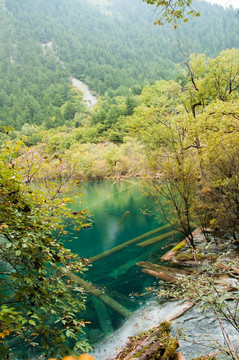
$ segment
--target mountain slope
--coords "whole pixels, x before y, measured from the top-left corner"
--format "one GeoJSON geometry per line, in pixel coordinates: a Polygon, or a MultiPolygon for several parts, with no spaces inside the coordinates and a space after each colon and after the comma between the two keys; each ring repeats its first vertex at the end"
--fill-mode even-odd
{"type": "Polygon", "coordinates": [[[156,15],[151,7],[138,0],[125,1],[109,0],[96,1],[72,0],[34,0],[2,0],[0,41],[1,39],[0,52],[1,87],[0,96],[0,124],[13,126],[19,129],[25,122],[37,124],[47,123],[47,127],[58,126],[74,118],[74,111],[85,111],[74,99],[71,89],[70,76],[75,77],[85,82],[99,94],[110,93],[125,93],[126,89],[160,79],[170,79],[179,76],[183,59],[178,43],[186,54],[193,52],[203,52],[214,57],[223,49],[238,45],[238,36],[237,32],[239,19],[236,12],[231,9],[225,11],[221,6],[211,5],[203,2],[194,4],[202,13],[200,18],[190,20],[188,24],[182,24],[175,32],[169,26],[155,27],[153,21],[156,15]],[[65,102],[71,102],[72,116],[64,115],[65,102]]]}

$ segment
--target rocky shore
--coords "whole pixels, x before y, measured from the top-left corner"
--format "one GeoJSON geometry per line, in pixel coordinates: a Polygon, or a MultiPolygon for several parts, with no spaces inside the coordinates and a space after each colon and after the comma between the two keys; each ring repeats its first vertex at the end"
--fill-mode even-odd
{"type": "MultiPolygon", "coordinates": [[[[215,317],[215,306],[206,306],[203,310],[200,305],[206,301],[204,297],[190,296],[194,300],[183,301],[179,299],[171,301],[169,297],[165,305],[154,304],[154,315],[148,315],[153,311],[151,309],[139,310],[136,316],[138,323],[145,323],[145,318],[152,316],[157,316],[152,326],[152,319],[148,321],[148,327],[144,327],[145,331],[139,330],[132,333],[131,329],[127,327],[127,332],[133,335],[128,340],[124,339],[125,345],[107,355],[104,359],[111,360],[129,360],[133,359],[144,360],[148,359],[161,360],[189,360],[238,359],[237,349],[239,345],[238,336],[238,327],[234,326],[238,319],[238,306],[235,301],[239,288],[239,256],[237,246],[233,242],[220,246],[210,234],[206,236],[198,229],[193,232],[194,240],[197,245],[196,250],[192,250],[186,238],[163,256],[159,261],[154,262],[144,261],[136,264],[141,267],[142,271],[158,279],[168,286],[184,286],[185,278],[203,274],[216,292],[215,299],[221,300],[225,308],[222,307],[222,313],[215,317]],[[234,312],[235,324],[229,319],[227,311],[234,312]],[[140,317],[141,311],[144,318],[140,317]]],[[[118,334],[120,338],[122,329],[118,329],[118,334]]],[[[115,341],[111,337],[112,345],[115,341]]],[[[107,341],[104,346],[107,347],[107,341]]]]}

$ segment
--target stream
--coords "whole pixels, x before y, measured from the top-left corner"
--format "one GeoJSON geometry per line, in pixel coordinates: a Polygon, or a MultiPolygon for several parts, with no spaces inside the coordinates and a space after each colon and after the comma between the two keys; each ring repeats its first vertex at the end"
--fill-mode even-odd
{"type": "Polygon", "coordinates": [[[74,87],[75,87],[83,93],[83,99],[87,106],[88,106],[91,108],[92,108],[97,104],[98,100],[96,96],[91,93],[87,85],[81,81],[75,78],[72,78],[72,83],[74,87]]]}

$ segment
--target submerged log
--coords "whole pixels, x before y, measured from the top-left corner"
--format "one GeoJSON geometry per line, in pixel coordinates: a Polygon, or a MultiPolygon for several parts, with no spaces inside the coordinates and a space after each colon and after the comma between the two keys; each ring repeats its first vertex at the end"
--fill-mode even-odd
{"type": "Polygon", "coordinates": [[[109,313],[108,312],[106,305],[101,301],[95,297],[92,297],[92,301],[94,305],[97,316],[99,321],[100,327],[103,333],[107,335],[113,332],[113,328],[109,313]]]}
{"type": "Polygon", "coordinates": [[[145,247],[150,245],[155,244],[155,243],[168,238],[173,236],[174,235],[178,234],[178,232],[174,230],[169,232],[155,237],[137,244],[137,246],[141,247],[145,247]]]}
{"type": "Polygon", "coordinates": [[[92,263],[95,262],[112,254],[128,246],[138,242],[153,235],[162,231],[170,226],[171,225],[167,224],[163,226],[155,229],[139,236],[128,241],[115,247],[104,252],[98,255],[92,257],[88,260],[92,263]]]}
{"type": "Polygon", "coordinates": [[[159,244],[158,244],[152,248],[149,249],[142,254],[141,254],[137,257],[130,260],[122,265],[111,272],[108,276],[116,278],[117,277],[125,273],[139,262],[148,258],[150,255],[159,250],[159,244]]]}
{"type": "Polygon", "coordinates": [[[104,290],[101,290],[96,287],[91,283],[82,279],[70,271],[66,270],[68,269],[59,268],[60,271],[66,276],[80,285],[87,291],[97,298],[110,307],[122,316],[126,318],[130,316],[131,312],[123,306],[106,294],[104,290]]]}
{"type": "Polygon", "coordinates": [[[120,220],[118,224],[119,225],[122,223],[126,216],[130,214],[130,211],[126,211],[120,220]]]}

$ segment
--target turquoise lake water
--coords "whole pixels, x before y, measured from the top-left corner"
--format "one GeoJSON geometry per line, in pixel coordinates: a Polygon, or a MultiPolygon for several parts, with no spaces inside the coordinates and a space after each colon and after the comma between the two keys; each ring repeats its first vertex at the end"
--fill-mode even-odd
{"type": "MultiPolygon", "coordinates": [[[[80,190],[85,196],[79,196],[78,205],[72,209],[77,210],[87,208],[90,212],[93,223],[91,228],[83,229],[78,233],[71,230],[71,234],[66,240],[66,244],[73,252],[77,253],[82,257],[90,258],[145,233],[166,224],[164,218],[159,213],[157,220],[151,215],[153,208],[153,202],[143,195],[140,189],[140,181],[134,180],[117,182],[107,181],[85,183],[80,190]]],[[[139,247],[135,244],[129,246],[92,264],[84,277],[98,287],[105,290],[107,294],[130,311],[134,311],[147,301],[147,296],[140,296],[136,295],[144,293],[146,288],[157,284],[157,280],[141,272],[141,268],[135,265],[136,262],[159,258],[169,250],[168,245],[176,240],[171,238],[144,248],[139,247]]],[[[86,328],[86,333],[92,344],[100,340],[111,331],[116,330],[123,322],[124,318],[108,306],[102,306],[101,302],[90,296],[87,303],[87,310],[83,317],[92,323],[86,328]]],[[[167,229],[161,233],[171,230],[167,229]]]]}

